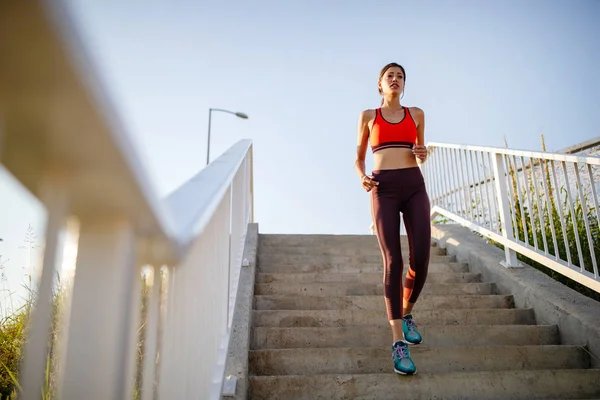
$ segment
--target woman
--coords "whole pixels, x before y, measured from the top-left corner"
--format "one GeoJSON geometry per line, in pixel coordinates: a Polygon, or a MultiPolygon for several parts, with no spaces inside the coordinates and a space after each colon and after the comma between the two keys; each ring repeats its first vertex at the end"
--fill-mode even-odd
{"type": "Polygon", "coordinates": [[[361,111],[358,127],[358,141],[356,166],[363,188],[371,194],[371,206],[372,216],[384,264],[384,295],[388,319],[391,326],[393,339],[392,351],[395,372],[410,375],[416,373],[416,368],[410,357],[408,344],[420,344],[422,340],[411,313],[427,277],[431,240],[430,205],[423,178],[418,163],[426,160],[427,152],[424,142],[424,112],[416,107],[405,107],[400,104],[400,98],[404,91],[406,75],[403,66],[391,62],[381,70],[378,82],[378,89],[383,98],[380,108],[361,111]],[[403,268],[400,239],[400,214],[402,212],[410,248],[410,266],[407,272],[404,288],[402,280],[403,268]],[[374,169],[372,175],[365,174],[365,153],[370,144],[374,159],[374,169]]]}

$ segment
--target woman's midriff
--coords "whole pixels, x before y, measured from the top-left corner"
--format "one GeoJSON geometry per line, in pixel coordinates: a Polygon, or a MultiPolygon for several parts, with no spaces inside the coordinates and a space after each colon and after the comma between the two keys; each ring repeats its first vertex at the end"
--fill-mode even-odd
{"type": "Polygon", "coordinates": [[[411,149],[401,148],[389,148],[387,149],[383,149],[373,154],[374,164],[373,170],[401,169],[414,167],[418,166],[416,159],[411,149]]]}

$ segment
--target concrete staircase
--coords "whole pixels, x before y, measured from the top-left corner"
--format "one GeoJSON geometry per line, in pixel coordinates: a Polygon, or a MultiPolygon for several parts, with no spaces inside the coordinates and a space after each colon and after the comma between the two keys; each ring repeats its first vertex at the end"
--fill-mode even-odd
{"type": "MultiPolygon", "coordinates": [[[[600,396],[600,370],[590,369],[590,355],[582,347],[562,345],[557,326],[537,325],[533,309],[515,309],[511,294],[498,294],[494,282],[482,282],[480,275],[469,272],[468,265],[459,263],[433,245],[428,280],[413,313],[424,339],[423,345],[411,346],[411,354],[419,372],[413,376],[399,376],[393,372],[391,357],[392,340],[383,302],[381,257],[375,236],[317,235],[263,235],[259,237],[249,369],[249,399],[586,399],[600,396]]],[[[408,254],[406,238],[402,238],[403,254],[406,261],[408,254]]]]}

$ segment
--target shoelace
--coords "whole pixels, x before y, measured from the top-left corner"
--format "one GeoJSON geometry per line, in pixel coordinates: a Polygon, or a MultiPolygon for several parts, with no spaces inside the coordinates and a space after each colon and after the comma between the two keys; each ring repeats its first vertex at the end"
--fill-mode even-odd
{"type": "Polygon", "coordinates": [[[408,357],[408,353],[406,347],[404,346],[396,346],[394,350],[392,359],[393,359],[394,362],[396,359],[400,359],[401,360],[408,357]]]}
{"type": "Polygon", "coordinates": [[[406,323],[409,330],[416,330],[416,325],[412,319],[405,319],[406,323]]]}

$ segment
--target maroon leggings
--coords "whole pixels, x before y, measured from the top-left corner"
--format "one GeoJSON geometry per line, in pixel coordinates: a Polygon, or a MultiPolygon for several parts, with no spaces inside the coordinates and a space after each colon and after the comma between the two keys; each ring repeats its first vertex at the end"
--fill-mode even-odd
{"type": "Polygon", "coordinates": [[[430,204],[423,177],[418,166],[412,168],[373,171],[373,178],[380,183],[371,190],[371,201],[372,215],[380,248],[382,253],[384,268],[384,294],[387,308],[388,320],[399,319],[403,317],[403,299],[411,303],[415,303],[425,283],[428,271],[431,241],[430,204]],[[409,267],[404,288],[402,283],[403,267],[400,239],[400,214],[402,212],[409,243],[409,267]]]}

